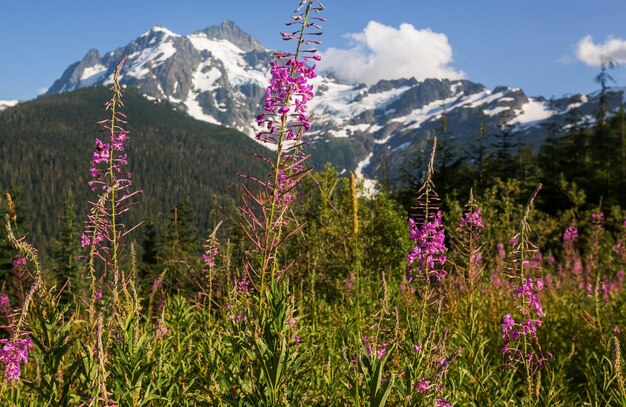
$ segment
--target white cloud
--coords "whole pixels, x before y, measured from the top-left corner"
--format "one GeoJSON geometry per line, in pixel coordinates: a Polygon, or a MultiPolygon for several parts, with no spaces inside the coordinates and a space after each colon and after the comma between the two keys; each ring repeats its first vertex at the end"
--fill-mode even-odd
{"type": "Polygon", "coordinates": [[[347,49],[330,48],[324,52],[320,68],[331,71],[340,79],[354,83],[361,82],[372,84],[382,79],[393,79],[414,77],[419,80],[430,78],[443,78],[456,79],[464,77],[464,73],[456,70],[450,66],[452,59],[452,49],[445,34],[433,32],[429,29],[417,29],[412,25],[407,23],[401,24],[399,28],[384,25],[375,21],[370,21],[362,32],[347,35],[353,42],[352,47],[347,49]]]}
{"type": "Polygon", "coordinates": [[[579,60],[588,65],[593,66],[600,66],[604,60],[609,59],[619,64],[623,64],[626,63],[626,40],[613,37],[609,37],[604,43],[598,44],[594,43],[593,38],[589,35],[578,41],[576,49],[576,55],[579,60]]]}
{"type": "Polygon", "coordinates": [[[45,94],[48,90],[50,88],[38,88],[36,92],[38,96],[45,94]]]}

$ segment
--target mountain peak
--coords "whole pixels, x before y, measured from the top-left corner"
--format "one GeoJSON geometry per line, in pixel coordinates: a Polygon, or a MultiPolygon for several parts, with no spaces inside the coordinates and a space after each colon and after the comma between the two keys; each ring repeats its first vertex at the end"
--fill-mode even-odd
{"type": "Polygon", "coordinates": [[[209,39],[226,40],[236,45],[244,51],[248,52],[256,50],[264,50],[264,47],[254,38],[249,34],[244,31],[232,21],[226,20],[219,25],[210,26],[195,33],[204,33],[209,39]]]}
{"type": "Polygon", "coordinates": [[[160,35],[174,37],[180,37],[180,35],[174,32],[163,26],[159,25],[155,25],[147,32],[142,35],[142,37],[145,36],[149,36],[160,35]]]}
{"type": "Polygon", "coordinates": [[[91,48],[85,55],[81,61],[81,63],[83,63],[86,65],[90,65],[88,66],[94,65],[100,62],[100,56],[98,50],[91,48]]]}

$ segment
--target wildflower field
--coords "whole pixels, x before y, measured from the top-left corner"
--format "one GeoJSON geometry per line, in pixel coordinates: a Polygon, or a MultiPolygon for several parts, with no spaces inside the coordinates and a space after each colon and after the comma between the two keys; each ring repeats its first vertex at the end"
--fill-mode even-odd
{"type": "Polygon", "coordinates": [[[617,204],[590,203],[576,183],[560,182],[568,201],[555,210],[536,208],[542,195],[556,184],[528,183],[513,177],[474,187],[464,195],[441,194],[435,161],[440,142],[432,140],[419,181],[402,206],[403,199],[382,185],[372,194],[355,175],[341,176],[330,166],[317,172],[310,169],[307,133],[316,126],[306,107],[313,97],[324,8],[318,0],[301,0],[281,36],[292,50],[276,52],[263,108],[258,117],[258,139],[271,147],[257,158],[265,165],[266,179],[241,173],[242,187],[236,215],[216,222],[199,246],[185,221],[185,211],[177,209],[162,241],[148,245],[149,225],[129,221],[143,194],[127,169],[132,157],[132,135],[125,130],[127,124],[119,75],[125,61],[119,63],[104,117],[91,154],[89,211],[79,233],[66,235],[64,265],[50,266],[20,231],[20,212],[9,193],[4,200],[6,235],[11,247],[12,271],[4,277],[0,300],[0,365],[4,370],[0,399],[2,406],[513,406],[626,406],[626,391],[621,346],[625,338],[626,212],[617,204]]]}

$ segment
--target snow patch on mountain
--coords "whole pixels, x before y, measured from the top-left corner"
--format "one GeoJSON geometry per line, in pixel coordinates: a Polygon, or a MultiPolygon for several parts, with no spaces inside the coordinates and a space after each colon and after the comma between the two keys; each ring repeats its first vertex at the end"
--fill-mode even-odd
{"type": "Polygon", "coordinates": [[[193,117],[199,120],[206,121],[206,122],[218,125],[222,125],[222,123],[216,119],[211,115],[205,113],[202,108],[194,94],[190,94],[188,98],[183,102],[187,108],[187,113],[193,117]]]}
{"type": "Polygon", "coordinates": [[[368,196],[374,194],[376,191],[376,184],[375,180],[369,178],[364,175],[363,170],[368,166],[369,166],[374,155],[372,152],[366,158],[358,163],[354,173],[357,178],[363,182],[363,191],[364,189],[363,195],[368,196]]]}
{"type": "Polygon", "coordinates": [[[171,42],[160,42],[157,46],[145,49],[140,52],[136,52],[128,56],[129,63],[132,67],[125,75],[139,79],[143,78],[151,72],[151,70],[157,67],[170,58],[175,54],[177,50],[171,42]]]}
{"type": "Polygon", "coordinates": [[[498,106],[491,109],[484,109],[483,111],[485,115],[490,116],[495,116],[507,110],[511,110],[509,106],[498,106]]]}
{"type": "Polygon", "coordinates": [[[97,65],[90,67],[85,68],[81,76],[80,77],[80,81],[84,83],[89,80],[101,75],[105,72],[107,71],[107,67],[101,64],[97,64],[97,65]]]}
{"type": "Polygon", "coordinates": [[[12,107],[18,104],[20,102],[17,100],[0,100],[0,111],[5,109],[9,107],[12,107]]]}
{"type": "Polygon", "coordinates": [[[222,77],[222,73],[218,68],[212,67],[210,63],[204,63],[199,65],[196,71],[193,76],[193,82],[195,89],[208,91],[212,91],[218,88],[220,86],[216,82],[222,77]]]}
{"type": "Polygon", "coordinates": [[[195,48],[199,51],[207,51],[211,53],[213,58],[220,60],[226,69],[228,74],[229,83],[233,86],[237,86],[245,83],[252,82],[264,86],[267,82],[267,78],[265,74],[257,70],[251,68],[246,62],[243,57],[244,52],[235,45],[225,40],[219,40],[209,39],[205,33],[197,33],[188,37],[195,48]]]}
{"type": "Polygon", "coordinates": [[[399,122],[407,125],[407,129],[417,129],[426,121],[436,118],[442,114],[445,110],[449,109],[448,105],[458,100],[458,96],[453,96],[455,97],[448,98],[441,101],[435,101],[421,108],[413,110],[411,113],[405,116],[393,118],[391,122],[399,122]]]}
{"type": "Polygon", "coordinates": [[[331,115],[337,118],[350,118],[358,115],[368,110],[376,109],[380,109],[394,101],[396,99],[410,87],[406,86],[377,93],[368,93],[363,89],[359,89],[352,85],[339,84],[333,81],[324,78],[323,80],[315,84],[317,89],[325,89],[309,103],[309,108],[314,111],[319,115],[327,116],[331,115]]]}
{"type": "MultiPolygon", "coordinates": [[[[147,37],[152,35],[156,33],[163,33],[163,39],[169,38],[170,37],[174,38],[181,37],[181,35],[173,32],[165,27],[156,25],[158,26],[153,27],[148,31],[141,35],[140,38],[143,37],[147,37]]],[[[153,37],[150,42],[150,44],[157,42],[157,38],[153,37]]]]}
{"type": "Polygon", "coordinates": [[[530,97],[528,102],[522,106],[522,113],[520,114],[511,121],[511,124],[522,124],[528,126],[536,124],[538,122],[548,119],[552,115],[552,111],[548,107],[547,103],[542,101],[537,100],[530,97]]]}

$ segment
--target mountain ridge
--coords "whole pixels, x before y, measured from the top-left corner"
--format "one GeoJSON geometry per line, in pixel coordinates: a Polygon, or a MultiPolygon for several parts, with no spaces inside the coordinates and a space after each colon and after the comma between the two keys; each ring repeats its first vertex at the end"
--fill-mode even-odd
{"type": "MultiPolygon", "coordinates": [[[[544,124],[550,119],[562,125],[572,120],[571,110],[576,109],[581,123],[592,119],[598,104],[598,95],[570,95],[550,101],[543,97],[530,97],[520,88],[501,86],[491,89],[469,80],[429,79],[418,81],[414,78],[382,80],[373,85],[340,83],[333,76],[321,73],[314,83],[317,97],[308,104],[316,119],[311,136],[312,148],[331,155],[319,158],[337,165],[340,170],[355,171],[368,178],[376,178],[381,166],[381,157],[385,156],[396,173],[407,158],[419,153],[440,127],[441,115],[445,114],[451,137],[467,148],[474,142],[480,122],[485,126],[487,135],[491,137],[507,125],[519,134],[524,143],[537,145],[548,136],[544,124]]],[[[272,53],[230,20],[219,24],[183,36],[157,25],[125,46],[100,56],[91,49],[82,60],[71,65],[50,88],[47,95],[95,85],[107,85],[111,80],[114,67],[124,54],[128,57],[121,79],[122,83],[139,88],[149,98],[169,101],[175,108],[186,112],[196,119],[237,129],[253,139],[257,130],[254,117],[261,111],[272,53]]],[[[614,89],[607,100],[609,109],[614,109],[624,102],[624,89],[614,89]]]]}

